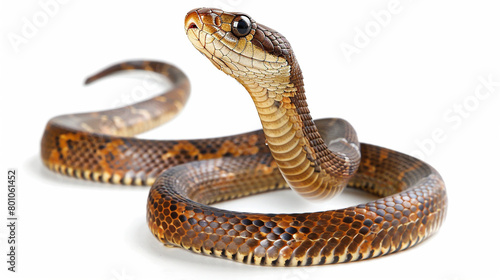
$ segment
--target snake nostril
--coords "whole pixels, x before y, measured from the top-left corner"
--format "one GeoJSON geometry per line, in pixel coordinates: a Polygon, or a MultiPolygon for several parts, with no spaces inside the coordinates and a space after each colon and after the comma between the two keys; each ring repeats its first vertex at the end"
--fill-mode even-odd
{"type": "Polygon", "coordinates": [[[200,29],[200,28],[202,24],[198,14],[197,11],[191,11],[186,15],[184,24],[186,31],[190,29],[200,29]]]}

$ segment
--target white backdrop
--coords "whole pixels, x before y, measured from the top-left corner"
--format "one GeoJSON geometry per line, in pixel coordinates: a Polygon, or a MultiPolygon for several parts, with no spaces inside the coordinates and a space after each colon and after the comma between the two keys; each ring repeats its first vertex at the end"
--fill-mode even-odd
{"type": "MultiPolygon", "coordinates": [[[[500,249],[496,239],[499,229],[496,217],[499,194],[498,172],[500,152],[500,37],[498,31],[500,21],[498,1],[414,1],[401,0],[366,1],[252,1],[230,0],[189,1],[81,1],[0,1],[1,51],[0,55],[1,99],[1,174],[11,167],[19,169],[18,208],[18,273],[11,273],[3,260],[0,270],[8,279],[190,279],[205,277],[249,279],[317,279],[322,276],[341,279],[382,278],[471,279],[498,277],[497,256],[500,249]],[[179,249],[163,247],[150,233],[145,221],[147,188],[124,187],[85,182],[53,174],[43,167],[39,158],[39,144],[46,121],[54,115],[108,108],[151,96],[162,88],[143,86],[144,75],[118,75],[87,87],[82,86],[84,78],[102,68],[119,61],[142,58],[169,61],[186,71],[192,82],[192,95],[184,111],[173,122],[139,137],[160,139],[199,138],[232,134],[257,129],[259,122],[249,96],[240,85],[217,70],[191,46],[184,33],[183,20],[187,11],[200,6],[217,7],[234,11],[243,11],[287,36],[295,51],[304,73],[309,104],[313,117],[341,117],[350,121],[357,130],[361,141],[388,147],[423,158],[439,170],[447,183],[449,198],[448,218],[438,234],[415,248],[394,255],[356,263],[304,268],[274,268],[251,266],[195,254],[179,249]]],[[[327,204],[314,205],[284,191],[225,203],[219,206],[235,210],[299,212],[342,207],[372,199],[349,191],[327,204]]],[[[0,230],[0,260],[6,259],[8,231],[3,221],[0,230]]],[[[0,215],[6,224],[7,205],[6,181],[1,183],[0,215]]]]}

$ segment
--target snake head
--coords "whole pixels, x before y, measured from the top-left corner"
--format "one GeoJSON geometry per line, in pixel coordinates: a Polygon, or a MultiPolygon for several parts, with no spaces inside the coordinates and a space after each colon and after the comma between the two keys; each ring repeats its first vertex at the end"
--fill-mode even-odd
{"type": "Polygon", "coordinates": [[[254,82],[256,77],[268,77],[276,81],[276,76],[285,77],[290,76],[290,60],[294,59],[290,45],[286,39],[278,32],[254,21],[250,16],[240,13],[232,13],[210,8],[200,8],[189,11],[185,19],[185,31],[192,44],[202,53],[219,69],[243,83],[251,78],[254,82]]]}

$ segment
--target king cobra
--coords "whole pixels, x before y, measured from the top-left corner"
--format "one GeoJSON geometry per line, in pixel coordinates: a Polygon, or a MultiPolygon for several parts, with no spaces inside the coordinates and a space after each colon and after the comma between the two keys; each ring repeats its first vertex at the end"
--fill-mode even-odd
{"type": "Polygon", "coordinates": [[[358,142],[354,129],[346,121],[339,119],[312,120],[308,109],[301,70],[289,42],[279,32],[258,23],[246,14],[224,12],[217,9],[200,8],[189,12],[185,18],[185,31],[191,43],[219,69],[241,83],[251,96],[262,124],[262,130],[232,136],[209,139],[166,141],[137,139],[132,136],[167,122],[182,109],[189,95],[190,86],[186,77],[178,68],[165,63],[150,61],[131,61],[112,66],[89,78],[88,83],[123,70],[143,70],[159,73],[172,83],[171,89],[153,98],[130,106],[106,111],[58,116],[48,121],[41,145],[41,156],[44,164],[51,170],[74,177],[108,183],[151,186],[147,204],[147,221],[154,236],[165,245],[185,248],[194,252],[252,264],[286,266],[329,264],[369,259],[406,249],[418,244],[438,230],[446,216],[447,200],[445,186],[436,170],[419,159],[388,149],[358,142]],[[267,214],[231,211],[209,206],[216,202],[289,187],[307,199],[327,199],[341,192],[347,185],[381,197],[374,201],[342,209],[309,213],[267,214]]]}

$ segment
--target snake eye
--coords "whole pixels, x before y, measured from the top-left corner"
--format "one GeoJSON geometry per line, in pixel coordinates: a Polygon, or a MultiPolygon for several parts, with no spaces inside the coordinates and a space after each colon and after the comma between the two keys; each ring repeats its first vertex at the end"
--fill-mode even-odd
{"type": "Polygon", "coordinates": [[[235,17],[232,23],[232,32],[235,36],[240,37],[242,37],[248,35],[251,31],[252,30],[250,18],[244,15],[240,15],[240,16],[235,17]]]}

